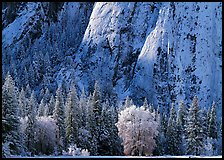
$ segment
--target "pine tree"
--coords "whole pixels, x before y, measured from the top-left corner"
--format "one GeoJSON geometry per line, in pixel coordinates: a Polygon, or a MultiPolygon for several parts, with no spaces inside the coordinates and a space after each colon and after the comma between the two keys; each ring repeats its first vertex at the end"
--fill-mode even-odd
{"type": "Polygon", "coordinates": [[[44,109],[45,105],[44,98],[43,98],[40,103],[38,110],[38,116],[41,117],[39,116],[44,116],[44,112],[45,108],[44,109]]]}
{"type": "Polygon", "coordinates": [[[128,96],[127,95],[124,106],[121,108],[124,109],[129,107],[134,104],[133,103],[132,99],[128,96]]]}
{"type": "Polygon", "coordinates": [[[27,112],[28,108],[26,107],[28,107],[28,103],[25,93],[24,89],[22,88],[20,93],[19,94],[18,103],[19,101],[20,112],[20,116],[24,118],[26,115],[27,117],[27,112]]]}
{"type": "Polygon", "coordinates": [[[47,104],[49,103],[45,104],[44,111],[44,116],[47,117],[50,115],[49,112],[49,104],[47,104]]]}
{"type": "Polygon", "coordinates": [[[213,140],[212,147],[214,152],[213,153],[213,154],[217,154],[215,153],[217,149],[217,143],[216,145],[218,136],[217,123],[216,109],[216,105],[214,101],[212,105],[211,112],[209,122],[209,127],[208,125],[209,129],[208,130],[209,138],[210,136],[213,140]]]}
{"type": "Polygon", "coordinates": [[[149,104],[148,106],[147,98],[144,99],[143,108],[146,109],[144,110],[149,109],[149,104]]]}
{"type": "Polygon", "coordinates": [[[48,88],[46,88],[45,92],[43,97],[45,105],[47,103],[49,103],[51,97],[50,92],[48,88]]]}
{"type": "Polygon", "coordinates": [[[49,111],[48,115],[53,115],[53,111],[55,106],[55,99],[53,95],[52,95],[50,99],[48,107],[49,109],[49,111]]]}
{"type": "Polygon", "coordinates": [[[213,139],[217,139],[217,121],[216,110],[216,106],[215,102],[213,102],[210,116],[209,123],[209,137],[212,137],[213,139]]]}
{"type": "Polygon", "coordinates": [[[30,98],[31,94],[31,91],[32,93],[29,83],[26,87],[25,91],[26,93],[26,98],[30,98]]]}
{"type": "Polygon", "coordinates": [[[65,114],[66,115],[65,122],[65,128],[66,132],[65,136],[66,142],[66,149],[69,145],[73,144],[77,144],[78,131],[79,125],[79,119],[78,114],[80,114],[78,109],[78,100],[79,102],[77,95],[75,87],[72,87],[69,92],[67,98],[65,106],[66,111],[65,114]]]}
{"type": "Polygon", "coordinates": [[[158,131],[159,133],[155,140],[156,140],[156,143],[157,145],[154,151],[153,150],[153,155],[158,155],[156,156],[163,155],[165,154],[165,149],[164,144],[166,144],[166,140],[164,131],[164,127],[163,129],[164,125],[162,124],[163,122],[163,117],[161,115],[159,109],[160,111],[160,107],[158,105],[156,113],[156,120],[158,124],[158,131]]]}
{"type": "Polygon", "coordinates": [[[55,107],[53,113],[53,119],[55,120],[56,124],[58,127],[57,135],[57,139],[58,141],[56,145],[58,146],[58,148],[57,153],[58,151],[61,155],[63,148],[64,150],[64,141],[65,135],[64,120],[65,118],[64,107],[62,95],[62,88],[60,87],[59,86],[56,92],[56,98],[55,107]]]}
{"type": "Polygon", "coordinates": [[[154,108],[153,104],[150,104],[149,106],[149,110],[151,113],[155,112],[155,108],[154,108]]]}
{"type": "Polygon", "coordinates": [[[205,136],[203,133],[203,128],[201,122],[201,118],[200,109],[198,105],[198,99],[196,95],[193,99],[191,107],[190,107],[187,119],[186,127],[187,137],[186,136],[187,147],[186,154],[197,155],[197,156],[200,155],[203,150],[203,141],[205,137],[205,136]]]}
{"type": "Polygon", "coordinates": [[[11,152],[11,154],[19,154],[21,151],[21,139],[19,131],[20,121],[19,123],[18,110],[19,110],[18,105],[17,97],[18,93],[17,94],[17,89],[15,86],[15,84],[10,74],[8,73],[6,77],[5,81],[2,87],[2,143],[4,144],[8,143],[9,148],[11,152]]]}
{"type": "Polygon", "coordinates": [[[168,154],[171,155],[177,155],[178,148],[177,137],[177,130],[176,117],[177,117],[174,105],[173,103],[170,111],[170,116],[168,121],[167,132],[166,134],[167,138],[167,144],[168,154]]]}
{"type": "Polygon", "coordinates": [[[30,150],[31,154],[34,154],[35,152],[35,139],[36,133],[35,135],[36,119],[36,105],[37,105],[34,91],[32,91],[30,99],[28,105],[28,115],[27,126],[25,130],[26,140],[26,146],[28,150],[29,152],[30,150]]]}
{"type": "Polygon", "coordinates": [[[177,144],[178,148],[177,153],[179,155],[183,155],[185,150],[185,131],[184,133],[185,129],[185,126],[187,118],[187,112],[183,101],[180,101],[178,110],[178,114],[176,122],[177,126],[177,144]]]}
{"type": "Polygon", "coordinates": [[[80,98],[79,105],[80,111],[81,109],[81,126],[86,126],[88,113],[86,112],[88,112],[87,103],[87,97],[86,97],[84,88],[83,88],[80,98]]]}
{"type": "Polygon", "coordinates": [[[94,86],[94,90],[92,98],[93,115],[94,126],[93,127],[92,133],[97,142],[96,147],[97,145],[97,151],[96,153],[97,155],[100,154],[98,148],[99,150],[99,145],[101,129],[102,129],[101,126],[101,120],[102,106],[101,95],[99,86],[97,81],[96,81],[94,86]]]}

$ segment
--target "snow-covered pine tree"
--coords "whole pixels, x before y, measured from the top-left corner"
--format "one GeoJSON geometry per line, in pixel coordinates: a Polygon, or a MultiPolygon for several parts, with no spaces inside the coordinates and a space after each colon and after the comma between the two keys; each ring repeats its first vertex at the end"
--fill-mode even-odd
{"type": "Polygon", "coordinates": [[[44,98],[42,98],[42,99],[39,106],[38,111],[38,115],[39,117],[44,116],[45,105],[44,98]]]}
{"type": "Polygon", "coordinates": [[[209,124],[207,120],[207,111],[205,107],[203,107],[203,109],[201,111],[201,119],[203,128],[203,132],[205,135],[205,141],[207,139],[208,135],[208,130],[209,124]]]}
{"type": "Polygon", "coordinates": [[[128,95],[125,100],[125,102],[124,107],[123,105],[121,109],[124,109],[129,107],[134,104],[133,103],[133,101],[132,100],[128,95]]]}
{"type": "Polygon", "coordinates": [[[153,104],[150,104],[149,106],[149,110],[151,113],[155,112],[155,108],[154,108],[153,104]]]}
{"type": "Polygon", "coordinates": [[[25,90],[26,94],[26,98],[30,98],[31,94],[31,92],[32,92],[29,84],[28,83],[25,90]]]}
{"type": "Polygon", "coordinates": [[[212,137],[213,139],[217,139],[217,121],[216,110],[216,106],[215,102],[213,102],[210,115],[209,124],[209,137],[212,137]]]}
{"type": "Polygon", "coordinates": [[[79,102],[79,107],[81,111],[81,118],[80,116],[81,120],[81,126],[84,126],[82,127],[86,126],[87,116],[88,116],[87,113],[88,108],[87,107],[87,99],[84,88],[83,87],[79,102]]]}
{"type": "Polygon", "coordinates": [[[32,91],[31,96],[29,100],[28,107],[28,118],[25,130],[26,139],[25,142],[27,148],[29,152],[31,152],[32,156],[34,154],[36,150],[35,149],[35,139],[36,133],[35,135],[36,119],[36,109],[37,105],[34,91],[32,91]]]}
{"type": "Polygon", "coordinates": [[[92,100],[92,96],[91,94],[87,97],[86,101],[87,100],[85,108],[86,110],[86,119],[85,126],[81,127],[79,130],[79,146],[80,144],[81,148],[85,148],[89,150],[91,155],[96,155],[97,149],[98,146],[96,145],[97,143],[95,136],[93,135],[94,131],[95,124],[95,120],[93,112],[92,100]]]}
{"type": "Polygon", "coordinates": [[[58,154],[62,154],[62,150],[64,149],[65,130],[64,120],[65,118],[64,107],[62,95],[62,90],[61,86],[59,86],[56,92],[56,98],[55,107],[53,113],[53,119],[55,120],[56,124],[58,127],[58,129],[56,135],[57,140],[57,144],[56,144],[58,148],[57,148],[55,152],[60,153],[58,154]]]}
{"type": "MultiPolygon", "coordinates": [[[[18,91],[15,85],[14,81],[9,73],[7,73],[4,84],[3,83],[2,90],[2,144],[8,144],[8,149],[10,149],[11,154],[20,154],[22,147],[21,143],[21,139],[20,135],[19,130],[20,123],[18,115],[18,109],[19,111],[17,98],[18,94],[17,91],[18,91]]],[[[4,156],[4,150],[2,150],[3,154],[4,156]]]]}
{"type": "Polygon", "coordinates": [[[46,105],[45,103],[44,112],[44,116],[47,117],[49,116],[49,103],[47,103],[46,105]]]}
{"type": "Polygon", "coordinates": [[[193,99],[192,104],[189,109],[189,111],[186,124],[186,135],[187,133],[186,139],[187,145],[186,154],[197,155],[197,156],[201,154],[203,150],[203,141],[205,137],[204,133],[203,132],[203,127],[201,121],[201,116],[200,111],[201,113],[198,103],[198,99],[196,95],[193,99]]]}
{"type": "Polygon", "coordinates": [[[217,146],[217,140],[218,136],[217,123],[216,109],[216,105],[215,102],[213,102],[210,115],[208,130],[209,138],[210,136],[213,140],[212,146],[213,148],[213,152],[214,150],[213,154],[216,154],[217,146]]]}
{"type": "Polygon", "coordinates": [[[69,145],[76,144],[78,143],[77,138],[78,140],[78,131],[80,118],[79,115],[79,100],[77,95],[76,88],[75,87],[71,87],[69,93],[68,93],[66,102],[65,107],[65,129],[66,133],[65,134],[65,138],[66,142],[65,146],[67,149],[69,145]]]}
{"type": "Polygon", "coordinates": [[[174,103],[172,103],[172,108],[171,106],[170,114],[168,122],[166,137],[167,135],[167,150],[169,155],[177,155],[177,152],[179,148],[178,149],[177,134],[177,129],[176,118],[177,116],[176,111],[174,105],[174,103]]]}
{"type": "Polygon", "coordinates": [[[187,118],[187,112],[183,101],[180,101],[179,104],[178,113],[176,122],[177,126],[177,141],[178,145],[177,143],[178,148],[177,153],[178,155],[182,155],[184,154],[186,141],[185,140],[185,126],[187,118]]]}
{"type": "Polygon", "coordinates": [[[92,98],[93,115],[94,126],[91,127],[93,127],[92,134],[96,140],[97,142],[96,147],[97,145],[97,151],[96,153],[97,155],[100,154],[98,148],[99,150],[99,145],[101,129],[102,129],[101,122],[102,105],[101,94],[99,86],[97,81],[96,81],[94,86],[94,90],[92,98]]]}
{"type": "Polygon", "coordinates": [[[158,105],[156,112],[156,120],[158,123],[158,133],[160,133],[156,136],[155,141],[156,139],[156,146],[154,152],[153,150],[153,155],[158,155],[156,156],[164,155],[165,153],[165,149],[164,144],[166,144],[166,140],[164,132],[164,125],[162,125],[163,121],[163,118],[160,113],[160,108],[158,105]]]}
{"type": "Polygon", "coordinates": [[[20,111],[20,115],[23,119],[26,115],[27,117],[27,113],[28,107],[27,109],[28,105],[28,101],[26,97],[24,89],[22,88],[19,94],[18,102],[19,102],[20,111]]]}
{"type": "Polygon", "coordinates": [[[48,88],[46,88],[43,98],[45,104],[49,103],[51,96],[50,92],[48,88]]]}
{"type": "Polygon", "coordinates": [[[146,109],[149,109],[149,105],[148,104],[146,96],[143,103],[143,107],[146,111],[146,109]]]}
{"type": "Polygon", "coordinates": [[[53,95],[51,95],[51,96],[48,107],[49,108],[49,112],[48,115],[53,115],[53,111],[55,106],[55,99],[53,95]]]}

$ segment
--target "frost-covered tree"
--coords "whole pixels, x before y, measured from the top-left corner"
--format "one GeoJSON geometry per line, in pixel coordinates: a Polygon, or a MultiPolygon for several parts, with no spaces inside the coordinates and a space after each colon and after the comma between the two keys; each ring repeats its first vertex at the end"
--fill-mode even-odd
{"type": "Polygon", "coordinates": [[[77,95],[76,88],[72,86],[67,96],[67,98],[65,106],[65,128],[66,134],[65,132],[66,146],[67,149],[67,146],[73,144],[77,144],[78,131],[79,125],[79,120],[80,122],[79,115],[79,100],[77,95]]]}
{"type": "Polygon", "coordinates": [[[27,148],[30,153],[31,151],[31,154],[34,154],[36,152],[35,145],[35,140],[36,134],[35,130],[36,124],[36,109],[37,105],[34,91],[32,91],[30,99],[29,98],[28,109],[27,124],[25,130],[26,139],[25,143],[27,148]]]}
{"type": "MultiPolygon", "coordinates": [[[[149,109],[149,104],[148,106],[147,98],[145,98],[143,104],[143,108],[146,109],[144,110],[149,109]]],[[[132,105],[133,105],[133,104],[132,103],[132,105]]]]}
{"type": "MultiPolygon", "coordinates": [[[[22,148],[21,145],[21,135],[19,131],[20,122],[19,120],[18,111],[19,111],[17,98],[18,94],[18,90],[15,85],[14,81],[9,73],[8,73],[5,79],[5,81],[2,87],[2,142],[6,148],[10,149],[10,153],[13,154],[18,154],[20,153],[22,148]]],[[[3,152],[4,154],[4,149],[3,152]]]]}
{"type": "Polygon", "coordinates": [[[53,95],[51,95],[51,96],[48,107],[49,109],[49,115],[53,115],[53,111],[55,106],[55,99],[53,95]]]}
{"type": "Polygon", "coordinates": [[[177,153],[178,155],[182,155],[184,154],[186,141],[185,140],[185,126],[187,118],[187,112],[183,101],[180,101],[179,104],[178,112],[176,121],[177,127],[176,126],[177,134],[177,144],[178,148],[177,153]]]}
{"type": "Polygon", "coordinates": [[[83,87],[79,102],[79,105],[81,117],[80,116],[81,120],[81,126],[86,126],[86,122],[87,118],[88,114],[87,116],[88,112],[87,114],[88,110],[87,103],[87,99],[84,88],[83,87]]]}
{"type": "Polygon", "coordinates": [[[63,101],[62,92],[62,88],[60,87],[59,86],[56,92],[56,98],[55,107],[53,113],[53,119],[55,120],[57,127],[58,125],[58,131],[57,129],[56,136],[57,140],[58,140],[56,145],[57,145],[58,149],[57,147],[56,152],[59,152],[61,154],[63,149],[64,149],[65,130],[64,119],[65,121],[65,113],[63,101]]]}
{"type": "Polygon", "coordinates": [[[93,114],[92,133],[93,138],[96,139],[97,145],[96,143],[97,149],[97,153],[95,154],[99,154],[99,150],[98,152],[99,147],[100,135],[102,128],[101,124],[102,120],[101,117],[102,109],[102,105],[101,94],[99,86],[97,81],[96,81],[94,86],[94,90],[91,101],[92,108],[93,114]]]}
{"type": "Polygon", "coordinates": [[[118,128],[119,133],[118,131],[119,136],[123,139],[124,153],[126,155],[152,155],[152,153],[156,145],[154,137],[158,135],[157,127],[158,129],[158,124],[155,120],[154,122],[154,117],[155,115],[148,110],[146,110],[142,107],[138,108],[137,109],[135,105],[133,105],[129,107],[120,112],[116,125],[118,128]]]}
{"type": "Polygon", "coordinates": [[[177,137],[177,129],[176,118],[177,116],[174,104],[172,102],[172,108],[171,106],[170,114],[168,122],[166,137],[167,137],[167,150],[169,155],[177,155],[177,151],[179,150],[178,146],[177,137]]]}
{"type": "Polygon", "coordinates": [[[215,153],[217,149],[217,144],[218,132],[217,121],[216,110],[216,106],[215,102],[213,102],[211,110],[209,122],[208,128],[208,132],[209,138],[210,136],[213,140],[213,144],[212,145],[214,153],[212,154],[217,154],[215,153]]]}
{"type": "Polygon", "coordinates": [[[49,111],[49,104],[47,104],[49,103],[45,104],[44,111],[44,116],[46,117],[50,116],[49,111]]]}
{"type": "Polygon", "coordinates": [[[164,130],[164,125],[162,124],[163,122],[163,117],[160,113],[159,111],[160,109],[159,105],[157,108],[156,115],[157,116],[156,120],[158,123],[158,132],[159,134],[157,135],[155,141],[156,139],[156,146],[154,152],[153,150],[153,155],[164,155],[165,153],[165,147],[164,147],[165,145],[163,144],[166,144],[166,140],[164,130]]]}
{"type": "Polygon", "coordinates": [[[30,98],[31,94],[31,92],[32,92],[29,84],[27,84],[26,87],[25,91],[26,93],[26,98],[30,98]]]}
{"type": "Polygon", "coordinates": [[[198,103],[198,99],[196,95],[193,99],[192,104],[189,109],[189,111],[186,124],[186,135],[187,133],[186,139],[187,145],[186,154],[196,155],[200,155],[202,153],[203,149],[203,141],[205,136],[203,132],[203,128],[201,120],[201,116],[200,111],[201,113],[198,103]]]}
{"type": "Polygon", "coordinates": [[[38,111],[38,115],[39,117],[44,116],[45,104],[44,99],[42,99],[39,106],[38,111]]]}
{"type": "Polygon", "coordinates": [[[18,101],[20,110],[20,114],[19,115],[24,118],[26,115],[27,117],[27,113],[28,107],[27,109],[28,105],[28,98],[27,100],[26,95],[24,89],[22,88],[19,94],[18,101]]]}
{"type": "Polygon", "coordinates": [[[134,104],[133,103],[133,101],[132,100],[128,95],[125,100],[125,103],[123,107],[121,108],[124,109],[129,107],[134,104]]]}
{"type": "Polygon", "coordinates": [[[216,110],[216,106],[215,102],[213,102],[210,115],[209,124],[209,137],[212,137],[213,139],[217,139],[217,121],[216,110]]]}
{"type": "Polygon", "coordinates": [[[57,126],[55,122],[52,118],[48,117],[38,117],[37,120],[35,129],[36,133],[36,139],[35,148],[38,153],[46,154],[48,155],[53,153],[56,143],[56,134],[57,126]]]}

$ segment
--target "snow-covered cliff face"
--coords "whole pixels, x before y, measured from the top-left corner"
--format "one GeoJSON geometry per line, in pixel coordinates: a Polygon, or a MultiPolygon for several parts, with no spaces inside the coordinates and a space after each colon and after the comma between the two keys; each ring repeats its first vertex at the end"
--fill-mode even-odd
{"type": "MultiPolygon", "coordinates": [[[[176,3],[172,2],[164,2],[160,3],[150,2],[122,2],[72,3],[63,3],[54,9],[49,3],[34,3],[29,3],[22,7],[14,21],[9,23],[3,30],[3,78],[9,69],[15,77],[22,77],[25,65],[28,75],[32,70],[32,64],[48,54],[50,63],[45,63],[51,65],[50,74],[44,70],[39,78],[37,82],[30,85],[37,90],[44,86],[52,88],[52,93],[60,83],[65,82],[75,81],[80,90],[84,87],[87,91],[91,91],[95,80],[98,80],[104,93],[117,94],[118,100],[122,100],[128,95],[132,97],[137,104],[141,104],[145,96],[153,105],[161,105],[163,109],[168,110],[171,103],[177,103],[181,100],[185,100],[186,103],[190,103],[194,95],[198,95],[201,107],[210,107],[213,101],[217,102],[218,109],[221,110],[222,84],[222,62],[221,58],[222,54],[222,14],[222,3],[208,3],[196,2],[188,3],[180,2],[176,3]],[[19,52],[22,48],[26,48],[19,52]]],[[[25,85],[19,78],[17,80],[21,86],[25,85]]],[[[3,20],[6,10],[7,7],[3,9],[3,20]]]]}

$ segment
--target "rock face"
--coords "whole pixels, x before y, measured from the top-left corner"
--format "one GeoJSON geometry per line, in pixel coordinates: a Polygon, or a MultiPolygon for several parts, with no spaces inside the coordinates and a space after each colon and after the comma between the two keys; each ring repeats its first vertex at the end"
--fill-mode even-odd
{"type": "MultiPolygon", "coordinates": [[[[193,96],[198,95],[201,107],[209,107],[214,100],[217,104],[217,109],[221,110],[222,84],[222,45],[222,29],[221,25],[222,21],[222,3],[208,3],[196,2],[188,3],[180,2],[176,3],[172,2],[164,2],[160,3],[150,2],[112,2],[80,3],[76,2],[62,3],[57,5],[50,3],[25,3],[19,4],[20,8],[16,10],[17,15],[14,19],[7,20],[7,5],[2,9],[3,19],[5,25],[3,29],[3,78],[8,70],[16,77],[22,77],[25,65],[29,76],[31,65],[35,60],[42,59],[38,55],[43,54],[43,56],[48,54],[51,67],[50,73],[43,71],[37,82],[32,84],[32,88],[39,90],[44,86],[50,88],[53,93],[57,86],[65,82],[69,83],[74,80],[81,91],[83,87],[90,92],[96,79],[98,80],[104,93],[110,95],[115,93],[120,101],[128,95],[133,98],[134,102],[141,105],[145,97],[156,106],[160,105],[164,111],[168,111],[172,102],[178,104],[179,100],[184,100],[189,106],[193,96]],[[42,53],[37,52],[37,48],[42,53]],[[15,69],[18,74],[15,74],[15,69]]],[[[27,85],[18,78],[17,82],[21,87],[27,85]]]]}

